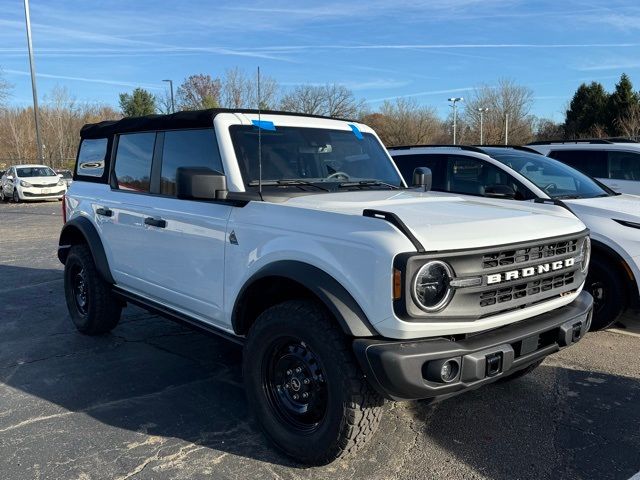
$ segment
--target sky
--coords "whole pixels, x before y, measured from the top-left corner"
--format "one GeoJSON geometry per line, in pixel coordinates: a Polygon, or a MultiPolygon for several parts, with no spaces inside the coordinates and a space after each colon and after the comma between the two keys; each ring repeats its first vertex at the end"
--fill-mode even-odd
{"type": "MultiPolygon", "coordinates": [[[[65,86],[78,101],[117,106],[118,94],[139,86],[160,94],[166,87],[162,79],[173,79],[176,85],[193,73],[208,73],[215,77],[236,66],[252,73],[256,68],[276,79],[284,89],[301,84],[341,83],[350,88],[374,110],[386,99],[407,97],[434,108],[443,117],[449,112],[447,97],[469,95],[478,84],[495,85],[499,78],[509,78],[534,90],[533,114],[562,122],[568,101],[580,83],[597,80],[611,90],[623,71],[630,75],[640,89],[640,2],[613,0],[560,1],[490,0],[340,0],[309,1],[261,0],[212,1],[196,0],[31,0],[31,17],[38,90],[42,102],[54,86],[65,86]]],[[[5,80],[14,85],[10,101],[17,106],[31,104],[31,89],[22,0],[0,0],[0,66],[5,80]]]]}

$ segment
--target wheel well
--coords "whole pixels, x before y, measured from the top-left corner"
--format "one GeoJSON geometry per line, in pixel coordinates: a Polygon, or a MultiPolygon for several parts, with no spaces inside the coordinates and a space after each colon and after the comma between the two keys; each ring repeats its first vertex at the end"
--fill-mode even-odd
{"type": "Polygon", "coordinates": [[[638,302],[638,290],[636,280],[634,277],[633,273],[623,258],[616,252],[608,246],[596,241],[592,241],[592,261],[594,258],[603,259],[608,262],[616,271],[620,275],[629,280],[627,284],[628,287],[626,292],[627,301],[638,302]]]}
{"type": "Polygon", "coordinates": [[[236,302],[237,306],[234,315],[233,324],[235,332],[239,335],[246,335],[258,316],[263,312],[270,307],[288,300],[301,299],[317,299],[319,304],[322,304],[316,295],[310,290],[300,283],[289,278],[278,276],[268,276],[258,279],[242,291],[241,295],[236,302]]]}
{"type": "Polygon", "coordinates": [[[59,245],[75,245],[84,243],[88,243],[84,235],[78,227],[71,225],[63,229],[59,241],[59,245]]]}

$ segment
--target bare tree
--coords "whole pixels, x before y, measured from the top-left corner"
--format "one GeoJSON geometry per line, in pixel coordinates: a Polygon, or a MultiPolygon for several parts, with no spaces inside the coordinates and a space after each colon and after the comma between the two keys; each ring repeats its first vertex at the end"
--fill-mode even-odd
{"type": "Polygon", "coordinates": [[[533,102],[533,92],[530,88],[516,84],[513,80],[505,79],[500,79],[496,86],[482,85],[476,88],[470,98],[465,98],[465,107],[460,119],[470,127],[471,143],[479,142],[480,122],[480,115],[479,108],[489,108],[487,112],[483,113],[483,132],[485,144],[502,144],[505,140],[505,124],[508,115],[508,141],[512,144],[523,144],[532,140],[534,118],[530,113],[533,102]]]}
{"type": "Polygon", "coordinates": [[[355,118],[359,116],[364,106],[364,101],[356,99],[352,91],[343,85],[335,84],[329,84],[324,86],[304,85],[298,86],[283,96],[280,106],[282,110],[316,115],[323,115],[341,118],[355,118]]]}
{"type": "Polygon", "coordinates": [[[535,131],[535,140],[542,141],[559,140],[564,138],[564,128],[563,124],[559,124],[548,118],[539,118],[535,120],[534,132],[535,131]]]}
{"type": "Polygon", "coordinates": [[[165,89],[162,94],[155,94],[155,104],[157,109],[159,113],[164,114],[169,114],[173,112],[173,108],[171,94],[169,89],[165,89]]]}
{"type": "Polygon", "coordinates": [[[0,68],[0,108],[2,108],[5,104],[10,95],[13,85],[11,84],[3,78],[3,73],[0,68]]]}
{"type": "Polygon", "coordinates": [[[391,146],[398,145],[410,145],[432,143],[441,133],[441,123],[432,108],[421,106],[414,99],[398,98],[394,102],[386,101],[382,104],[379,112],[363,116],[362,120],[374,128],[385,145],[391,146]]]}
{"type": "Polygon", "coordinates": [[[177,90],[177,99],[180,110],[194,110],[211,108],[215,108],[220,105],[221,83],[218,78],[213,79],[210,75],[200,74],[188,76],[177,90]]]}
{"type": "Polygon", "coordinates": [[[252,75],[248,75],[238,67],[226,71],[222,79],[221,98],[221,106],[228,108],[252,108],[271,109],[276,105],[279,88],[277,81],[268,75],[260,74],[260,99],[258,99],[257,78],[257,71],[252,75]]]}
{"type": "Polygon", "coordinates": [[[617,126],[625,136],[635,139],[640,137],[640,104],[631,104],[626,115],[619,117],[616,121],[617,126]]]}

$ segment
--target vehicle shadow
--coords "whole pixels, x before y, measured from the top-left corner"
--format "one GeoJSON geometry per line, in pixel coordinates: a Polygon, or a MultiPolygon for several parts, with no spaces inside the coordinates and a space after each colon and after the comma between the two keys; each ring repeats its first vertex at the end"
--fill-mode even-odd
{"type": "Polygon", "coordinates": [[[630,478],[640,469],[640,418],[638,414],[640,401],[640,383],[635,379],[622,376],[572,369],[544,364],[528,376],[496,384],[435,404],[416,402],[409,407],[426,440],[447,451],[459,461],[492,479],[595,478],[630,478]]]}

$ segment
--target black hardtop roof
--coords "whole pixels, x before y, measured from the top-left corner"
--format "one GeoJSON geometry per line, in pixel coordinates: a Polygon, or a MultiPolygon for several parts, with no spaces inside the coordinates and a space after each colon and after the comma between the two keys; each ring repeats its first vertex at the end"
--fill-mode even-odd
{"type": "MultiPolygon", "coordinates": [[[[129,117],[118,120],[114,120],[84,125],[80,131],[81,138],[86,139],[106,138],[115,134],[124,133],[164,130],[212,127],[214,117],[221,113],[259,114],[258,110],[250,109],[229,109],[217,108],[213,109],[186,111],[182,111],[171,114],[161,115],[150,115],[138,117],[129,117]]],[[[259,113],[266,115],[283,115],[322,118],[351,122],[355,120],[289,112],[268,110],[263,110],[259,113]]]]}

